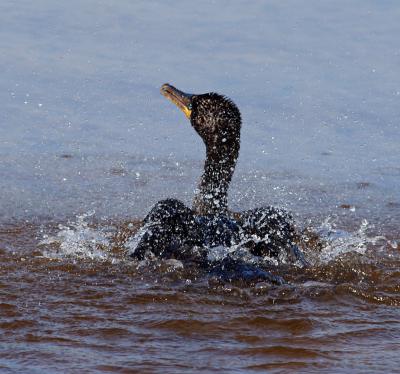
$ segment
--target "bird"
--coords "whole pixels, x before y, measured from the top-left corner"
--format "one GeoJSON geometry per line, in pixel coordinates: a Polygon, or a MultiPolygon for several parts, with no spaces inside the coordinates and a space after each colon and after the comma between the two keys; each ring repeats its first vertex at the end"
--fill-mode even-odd
{"type": "MultiPolygon", "coordinates": [[[[291,262],[304,267],[307,263],[302,253],[296,244],[296,230],[292,216],[283,209],[270,206],[256,208],[239,213],[228,210],[228,190],[235,168],[239,154],[242,122],[240,111],[234,102],[226,96],[213,92],[202,94],[188,94],[167,83],[161,86],[160,92],[181,110],[190,122],[193,128],[203,141],[206,155],[202,174],[191,208],[179,200],[170,198],[159,201],[152,208],[144,219],[141,227],[128,243],[130,257],[141,261],[149,256],[168,258],[179,258],[185,248],[202,248],[203,258],[206,257],[208,249],[219,246],[244,248],[254,256],[285,263],[291,262]]],[[[226,260],[231,264],[232,260],[226,260]]]]}

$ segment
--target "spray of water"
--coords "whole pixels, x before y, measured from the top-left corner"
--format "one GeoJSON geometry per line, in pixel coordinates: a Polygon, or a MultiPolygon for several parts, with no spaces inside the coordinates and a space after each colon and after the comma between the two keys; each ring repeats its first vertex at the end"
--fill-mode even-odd
{"type": "Polygon", "coordinates": [[[91,227],[87,221],[90,217],[94,216],[95,212],[91,211],[77,216],[75,222],[71,222],[67,225],[59,225],[57,234],[51,236],[45,235],[38,245],[43,249],[43,256],[51,258],[55,258],[72,257],[88,259],[103,260],[110,259],[110,251],[109,253],[111,233],[104,229],[91,227]]]}
{"type": "MultiPolygon", "coordinates": [[[[111,250],[115,244],[113,240],[113,228],[107,227],[95,227],[88,222],[96,213],[92,211],[85,214],[76,216],[76,220],[65,225],[59,225],[58,230],[54,235],[44,235],[39,244],[42,250],[43,256],[51,258],[60,258],[71,257],[95,260],[122,261],[115,256],[111,250]]],[[[319,237],[320,251],[307,251],[307,258],[313,266],[330,262],[345,254],[352,252],[365,255],[369,245],[381,245],[382,248],[389,244],[393,249],[398,244],[390,242],[383,236],[369,236],[368,231],[370,226],[366,219],[362,221],[358,229],[352,233],[337,228],[332,218],[328,217],[318,226],[311,230],[319,237]]],[[[238,245],[230,247],[220,246],[209,248],[207,257],[210,262],[216,262],[221,261],[228,256],[233,256],[251,264],[266,262],[273,265],[278,265],[278,260],[271,258],[261,258],[252,255],[243,247],[238,245]]],[[[130,238],[123,244],[126,254],[132,252],[141,236],[139,231],[138,235],[130,238]]],[[[285,263],[285,259],[281,259],[280,263],[285,263]]]]}
{"type": "Polygon", "coordinates": [[[334,260],[343,255],[351,252],[365,255],[365,254],[370,244],[374,246],[381,244],[381,248],[385,247],[388,241],[384,236],[372,236],[368,234],[369,229],[372,227],[365,218],[362,220],[358,229],[354,232],[350,232],[337,228],[332,218],[329,217],[324,220],[320,226],[315,229],[316,234],[321,238],[322,249],[316,256],[316,263],[327,263],[334,260]]]}

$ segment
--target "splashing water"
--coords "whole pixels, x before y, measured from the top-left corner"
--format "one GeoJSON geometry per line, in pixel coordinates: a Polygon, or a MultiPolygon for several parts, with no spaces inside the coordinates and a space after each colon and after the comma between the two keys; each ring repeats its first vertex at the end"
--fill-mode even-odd
{"type": "MultiPolygon", "coordinates": [[[[92,211],[81,215],[76,216],[76,221],[65,225],[59,225],[57,234],[51,236],[45,235],[38,245],[44,249],[42,253],[44,257],[53,258],[75,257],[76,258],[117,262],[124,259],[117,259],[110,250],[115,244],[112,237],[116,228],[108,227],[93,227],[87,222],[96,213],[92,211]]],[[[319,251],[308,250],[306,257],[313,266],[323,265],[335,260],[341,256],[351,252],[365,255],[369,245],[382,244],[381,248],[388,244],[394,249],[394,245],[383,236],[369,236],[368,231],[371,227],[367,220],[363,220],[356,231],[350,232],[337,228],[331,217],[327,217],[319,227],[311,229],[317,234],[322,245],[319,251]]],[[[236,245],[231,247],[218,246],[208,249],[207,259],[211,262],[218,262],[230,256],[251,264],[260,264],[264,262],[274,265],[278,265],[278,260],[271,258],[260,258],[249,253],[246,249],[236,245]]],[[[130,237],[123,245],[123,251],[125,255],[133,252],[141,238],[146,231],[146,227],[141,227],[136,235],[130,237]]]]}
{"type": "Polygon", "coordinates": [[[72,222],[68,226],[60,224],[58,233],[54,236],[50,236],[44,235],[44,239],[40,241],[39,246],[45,247],[49,246],[50,248],[43,251],[43,256],[51,258],[74,257],[88,259],[106,260],[110,258],[110,254],[107,250],[109,249],[111,233],[101,229],[97,229],[89,226],[87,219],[95,215],[95,211],[76,216],[76,222],[72,222]]]}
{"type": "Polygon", "coordinates": [[[322,251],[318,254],[317,259],[319,263],[327,263],[347,253],[353,252],[358,254],[365,255],[369,245],[376,245],[382,241],[382,249],[389,241],[383,236],[369,236],[368,231],[371,227],[367,220],[363,219],[357,231],[351,233],[347,231],[336,228],[336,224],[332,222],[332,218],[328,217],[323,222],[320,227],[315,230],[316,232],[323,242],[323,246],[322,251]]]}

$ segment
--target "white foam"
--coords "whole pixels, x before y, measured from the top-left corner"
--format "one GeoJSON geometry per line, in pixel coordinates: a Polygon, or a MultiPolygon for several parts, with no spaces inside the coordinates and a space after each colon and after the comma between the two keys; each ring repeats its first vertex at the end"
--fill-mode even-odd
{"type": "Polygon", "coordinates": [[[382,248],[389,241],[383,236],[369,236],[367,231],[371,228],[371,226],[366,219],[362,220],[357,231],[353,232],[349,232],[336,228],[334,223],[331,217],[328,217],[316,231],[325,244],[322,250],[318,256],[319,261],[326,263],[344,254],[352,252],[365,255],[369,245],[375,245],[382,240],[383,243],[382,248]]]}
{"type": "Polygon", "coordinates": [[[94,211],[76,216],[76,221],[65,225],[59,225],[59,231],[53,236],[44,235],[43,240],[40,241],[39,246],[44,247],[43,256],[51,258],[73,257],[105,260],[110,259],[110,255],[108,251],[110,244],[110,233],[89,226],[87,219],[94,215],[94,211]]]}

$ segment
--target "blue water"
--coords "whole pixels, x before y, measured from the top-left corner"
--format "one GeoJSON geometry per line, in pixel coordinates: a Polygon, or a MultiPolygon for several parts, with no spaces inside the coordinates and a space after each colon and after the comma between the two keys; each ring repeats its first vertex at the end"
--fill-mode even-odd
{"type": "Polygon", "coordinates": [[[163,197],[171,195],[190,203],[205,153],[203,145],[183,115],[159,94],[160,84],[169,82],[186,91],[197,93],[216,91],[231,97],[241,109],[244,121],[241,154],[230,194],[230,205],[236,210],[267,203],[286,206],[305,217],[330,214],[342,204],[354,205],[362,218],[399,217],[400,141],[400,3],[396,1],[286,1],[234,1],[169,2],[123,1],[4,1],[0,2],[0,90],[2,135],[0,139],[0,215],[2,220],[68,217],[92,210],[101,218],[142,217],[152,204],[163,197]],[[367,188],[360,188],[360,183],[367,183],[367,188]]]}

